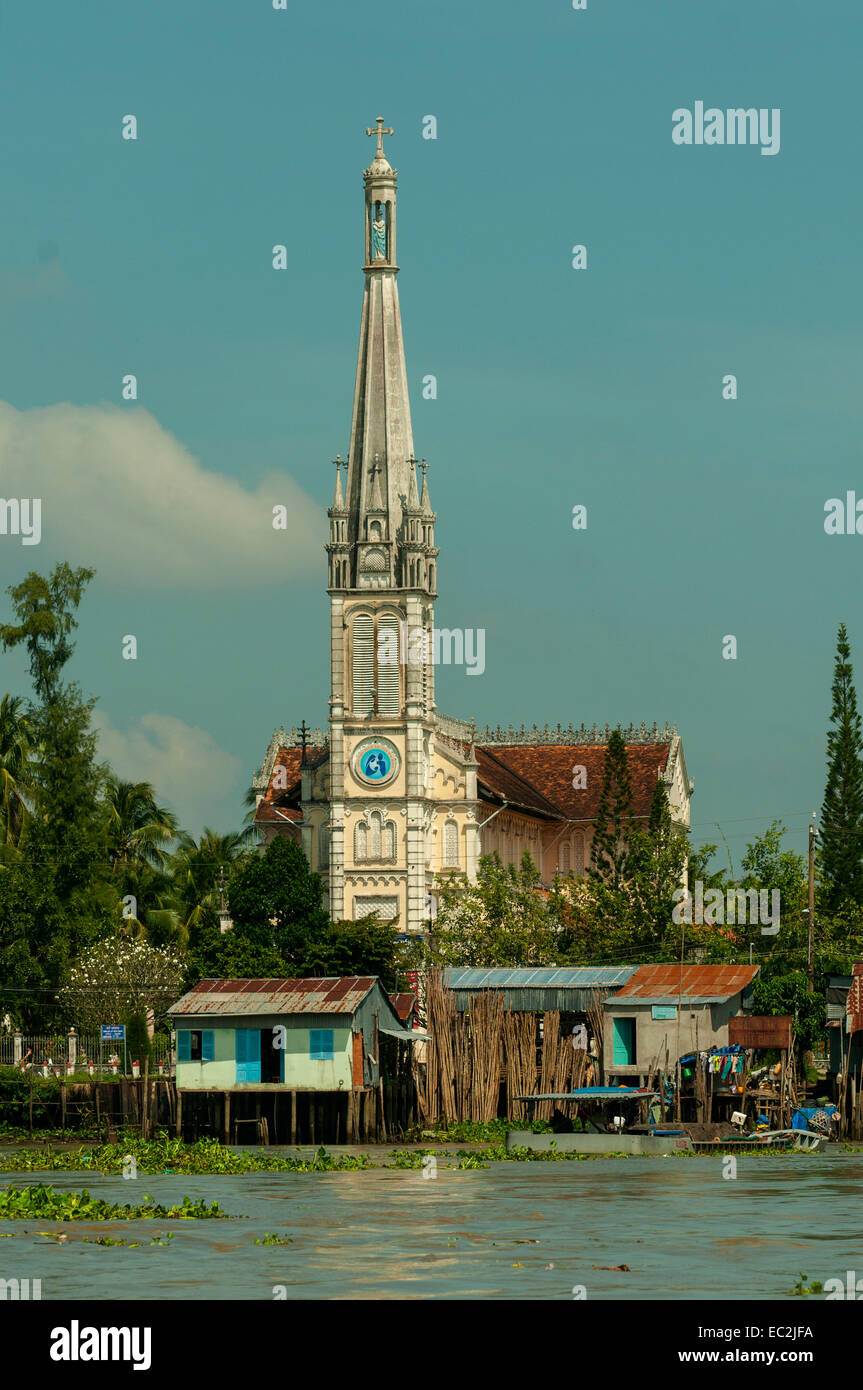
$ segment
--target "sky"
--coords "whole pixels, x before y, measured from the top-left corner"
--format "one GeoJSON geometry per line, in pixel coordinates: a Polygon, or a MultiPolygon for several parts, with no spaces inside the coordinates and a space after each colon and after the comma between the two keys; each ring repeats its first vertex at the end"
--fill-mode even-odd
{"type": "MultiPolygon", "coordinates": [[[[684,0],[555,0],[532,4],[405,1],[386,10],[339,1],[275,10],[271,0],[148,0],[147,5],[6,1],[0,21],[0,314],[0,496],[42,498],[41,543],[0,534],[0,590],[63,559],[98,570],[83,603],[70,675],[97,698],[102,753],[123,777],[150,780],[191,832],[239,826],[243,795],[277,725],[326,724],[329,674],[325,547],[335,454],[347,451],[362,292],[363,171],[375,146],[363,134],[380,113],[395,130],[386,150],[399,175],[399,275],[416,453],[427,458],[439,548],[437,625],[486,629],[485,673],[440,667],[436,678],[439,709],[484,724],[676,723],[692,779],[694,841],[726,839],[736,870],[747,842],[778,817],[802,851],[809,817],[822,803],[836,627],[844,620],[862,672],[861,536],[825,534],[825,502],[862,489],[861,437],[859,75],[863,12],[853,0],[753,0],[723,7],[684,0]],[[781,147],[675,144],[672,113],[696,105],[781,111],[781,147]],[[289,507],[288,530],[273,531],[272,506],[289,507]],[[272,269],[275,244],[289,247],[287,270],[272,269]],[[126,374],[137,376],[138,401],[121,398],[126,374]],[[587,529],[572,529],[573,506],[587,507],[587,529]],[[136,116],[137,140],[121,138],[125,116],[136,116]],[[587,247],[587,268],[572,268],[574,245],[587,247]],[[737,377],[737,399],[722,398],[726,375],[737,377]],[[137,637],[137,660],[121,656],[127,635],[137,637]],[[437,399],[421,394],[427,374],[437,377],[437,399]],[[436,117],[437,139],[422,138],[426,116],[436,117]]],[[[0,653],[0,689],[27,690],[26,662],[0,653]]]]}

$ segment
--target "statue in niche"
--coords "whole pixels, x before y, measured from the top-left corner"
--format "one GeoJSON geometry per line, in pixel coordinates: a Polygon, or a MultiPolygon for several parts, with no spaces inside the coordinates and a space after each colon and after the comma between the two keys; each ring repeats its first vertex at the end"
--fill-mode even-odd
{"type": "Polygon", "coordinates": [[[372,224],[372,260],[386,260],[386,230],[385,211],[380,203],[376,203],[372,224]]]}

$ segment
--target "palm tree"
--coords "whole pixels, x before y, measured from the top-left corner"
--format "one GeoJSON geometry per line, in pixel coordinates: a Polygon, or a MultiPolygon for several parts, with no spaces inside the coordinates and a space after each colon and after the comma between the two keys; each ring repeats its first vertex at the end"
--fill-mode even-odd
{"type": "Polygon", "coordinates": [[[0,702],[0,844],[13,849],[17,846],[26,815],[32,810],[33,788],[30,774],[34,749],[33,734],[29,719],[23,712],[23,699],[6,693],[0,702]]]}
{"type": "Polygon", "coordinates": [[[146,782],[130,783],[109,774],[106,786],[106,807],[108,819],[108,851],[112,872],[128,875],[130,870],[134,875],[144,864],[155,870],[164,868],[168,857],[164,847],[179,834],[177,817],[166,808],[157,805],[153,786],[146,782]]]}
{"type": "Polygon", "coordinates": [[[188,834],[181,834],[174,860],[174,883],[176,896],[182,907],[186,929],[200,924],[207,909],[215,910],[219,904],[218,880],[221,870],[229,870],[240,853],[248,849],[255,836],[254,827],[248,826],[243,830],[222,835],[205,826],[198,841],[188,834]]]}

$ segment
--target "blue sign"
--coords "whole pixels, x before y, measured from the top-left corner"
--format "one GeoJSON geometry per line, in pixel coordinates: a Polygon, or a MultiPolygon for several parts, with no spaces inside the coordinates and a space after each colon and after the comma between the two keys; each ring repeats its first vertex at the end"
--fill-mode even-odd
{"type": "Polygon", "coordinates": [[[108,1040],[125,1040],[125,1025],[101,1025],[101,1038],[103,1041],[108,1040]]]}
{"type": "Polygon", "coordinates": [[[360,772],[364,779],[370,782],[379,782],[385,780],[390,774],[392,767],[392,761],[390,755],[381,748],[375,747],[364,752],[360,758],[359,767],[360,772]]]}

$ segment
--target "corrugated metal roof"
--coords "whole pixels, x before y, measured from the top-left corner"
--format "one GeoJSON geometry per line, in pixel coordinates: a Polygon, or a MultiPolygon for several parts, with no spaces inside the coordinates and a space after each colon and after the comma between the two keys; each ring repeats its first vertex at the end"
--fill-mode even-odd
{"type": "Polygon", "coordinates": [[[644,1004],[658,1004],[667,1003],[681,997],[688,1003],[704,1003],[723,1002],[746,989],[758,973],[759,966],[717,965],[684,965],[665,964],[640,966],[613,998],[615,1003],[636,1002],[644,1004]]]}
{"type": "Polygon", "coordinates": [[[449,989],[566,987],[574,988],[605,987],[625,983],[636,971],[638,966],[620,967],[573,967],[476,969],[472,968],[452,968],[444,972],[443,984],[449,989]]]}
{"type": "Polygon", "coordinates": [[[332,978],[241,979],[203,979],[167,1011],[171,1014],[192,1015],[353,1014],[377,982],[377,976],[332,978]]]}
{"type": "Polygon", "coordinates": [[[604,991],[619,989],[635,972],[636,966],[618,967],[560,967],[479,969],[473,968],[452,968],[444,972],[443,984],[454,992],[457,1011],[464,1012],[472,998],[488,989],[503,993],[505,1007],[517,1012],[537,1012],[549,1010],[584,1012],[591,1006],[594,990],[604,991]]]}

